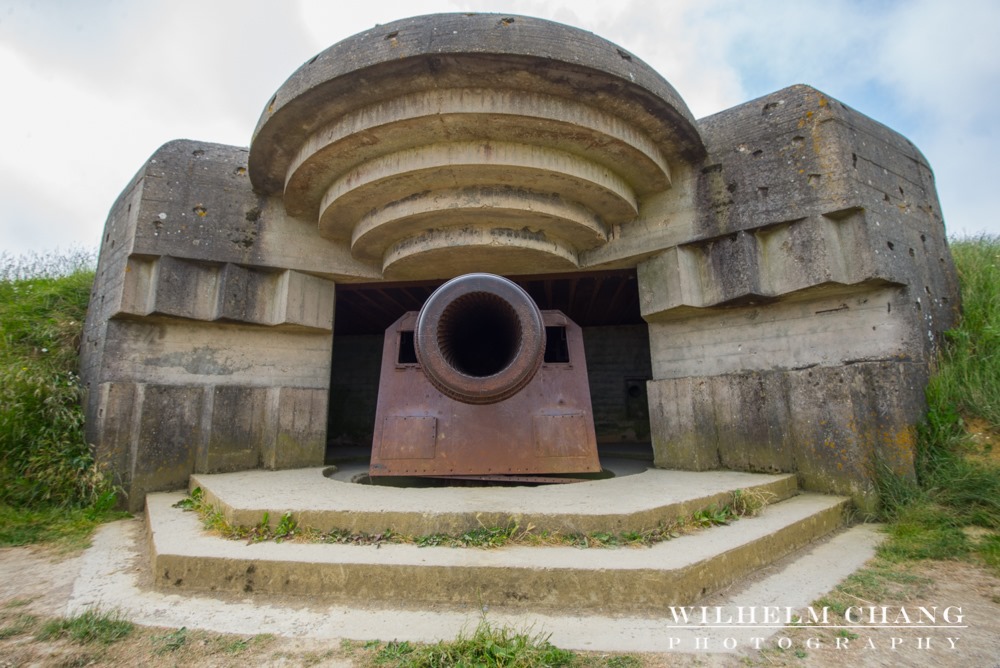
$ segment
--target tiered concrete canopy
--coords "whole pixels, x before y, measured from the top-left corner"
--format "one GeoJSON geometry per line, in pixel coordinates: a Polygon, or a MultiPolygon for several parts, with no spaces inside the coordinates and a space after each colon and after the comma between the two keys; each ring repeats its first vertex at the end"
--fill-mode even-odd
{"type": "Polygon", "coordinates": [[[322,237],[349,244],[353,257],[375,266],[388,279],[434,278],[466,272],[533,273],[579,269],[579,253],[604,245],[617,227],[636,220],[643,199],[671,188],[671,163],[702,158],[705,150],[690,111],[672,87],[642,61],[601,38],[562,25],[525,17],[459,14],[408,19],[377,27],[336,44],[300,68],[278,91],[259,120],[249,158],[250,179],[257,191],[282,196],[288,215],[315,221],[322,237]]]}

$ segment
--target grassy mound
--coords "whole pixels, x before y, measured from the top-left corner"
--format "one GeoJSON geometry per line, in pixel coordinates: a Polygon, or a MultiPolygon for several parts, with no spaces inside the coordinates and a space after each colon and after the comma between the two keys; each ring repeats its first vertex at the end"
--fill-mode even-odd
{"type": "Polygon", "coordinates": [[[995,569],[1000,570],[1000,237],[983,236],[950,243],[959,274],[964,313],[958,326],[947,333],[937,368],[927,389],[928,413],[918,441],[916,482],[884,476],[880,485],[885,517],[890,523],[891,540],[882,548],[883,556],[893,559],[949,559],[976,553],[995,569]]]}
{"type": "Polygon", "coordinates": [[[16,257],[0,254],[0,520],[0,545],[21,544],[59,537],[85,535],[94,522],[108,515],[115,502],[115,491],[96,468],[83,432],[82,388],[78,374],[78,348],[93,278],[93,256],[82,252],[16,257]]]}

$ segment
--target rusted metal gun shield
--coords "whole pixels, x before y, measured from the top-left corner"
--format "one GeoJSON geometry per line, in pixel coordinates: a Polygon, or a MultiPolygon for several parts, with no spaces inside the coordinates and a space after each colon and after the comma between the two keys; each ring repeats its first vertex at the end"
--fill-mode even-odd
{"type": "Polygon", "coordinates": [[[497,275],[478,273],[460,276],[442,285],[428,298],[418,316],[414,336],[416,354],[426,376],[433,386],[447,396],[466,403],[483,404],[498,402],[515,394],[529,382],[538,370],[544,357],[545,331],[541,314],[531,297],[515,283],[497,275]],[[455,320],[464,317],[463,311],[469,308],[487,309],[512,329],[515,336],[505,363],[497,372],[484,375],[470,374],[457,366],[449,340],[455,320]]]}

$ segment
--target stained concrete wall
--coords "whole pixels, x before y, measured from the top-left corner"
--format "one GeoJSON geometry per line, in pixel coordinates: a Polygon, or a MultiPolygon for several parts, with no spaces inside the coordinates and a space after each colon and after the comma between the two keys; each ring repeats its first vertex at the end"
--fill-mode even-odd
{"type": "Polygon", "coordinates": [[[140,509],[146,491],[184,486],[190,473],[315,465],[323,462],[334,303],[334,281],[307,271],[318,266],[328,270],[336,264],[309,257],[323,241],[307,239],[308,230],[273,214],[281,209],[252,193],[246,174],[246,150],[179,140],[165,146],[154,155],[121,196],[109,215],[82,346],[82,373],[88,388],[87,438],[94,443],[98,461],[113,473],[127,492],[129,508],[140,509]]]}
{"type": "Polygon", "coordinates": [[[958,308],[956,282],[930,169],[922,155],[902,137],[812,88],[798,85],[699,122],[710,153],[699,179],[695,237],[639,265],[643,316],[649,321],[653,378],[649,388],[656,462],[665,467],[798,471],[807,488],[853,495],[859,505],[870,510],[875,502],[875,471],[882,461],[900,473],[913,475],[914,426],[924,413],[923,389],[940,334],[954,323],[958,308]]]}

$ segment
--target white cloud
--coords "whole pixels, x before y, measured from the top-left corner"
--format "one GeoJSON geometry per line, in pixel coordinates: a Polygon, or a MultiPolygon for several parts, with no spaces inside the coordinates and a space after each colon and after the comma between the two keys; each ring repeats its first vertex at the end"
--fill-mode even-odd
{"type": "Polygon", "coordinates": [[[297,11],[310,38],[314,53],[318,52],[347,37],[369,29],[378,24],[384,24],[400,19],[422,14],[455,12],[467,10],[461,2],[445,0],[427,0],[416,2],[412,0],[379,0],[362,9],[346,7],[343,3],[337,3],[326,0],[297,0],[297,11]]]}
{"type": "Polygon", "coordinates": [[[993,116],[993,103],[1000,95],[1000,59],[997,55],[997,40],[994,30],[1000,23],[1000,4],[987,2],[963,3],[945,3],[923,0],[900,8],[892,17],[891,30],[887,30],[876,49],[878,75],[901,96],[901,104],[921,106],[919,111],[950,122],[965,123],[985,115],[993,116]]]}
{"type": "MultiPolygon", "coordinates": [[[[25,238],[25,226],[32,228],[29,239],[38,240],[40,228],[49,228],[48,239],[52,246],[73,243],[94,246],[105,215],[111,203],[149,153],[130,139],[133,135],[148,136],[157,130],[142,111],[128,100],[105,97],[57,72],[41,72],[18,54],[0,45],[0,67],[3,89],[20,92],[4,107],[4,121],[0,126],[0,179],[5,185],[5,209],[0,218],[5,238],[10,233],[14,240],[25,238]]],[[[22,245],[5,239],[4,247],[22,245]]]]}

